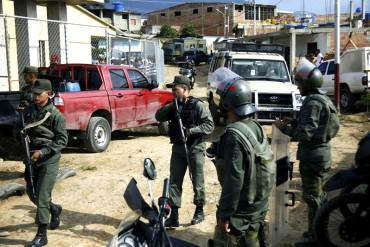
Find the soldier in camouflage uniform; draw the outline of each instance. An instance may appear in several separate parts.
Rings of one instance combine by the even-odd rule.
[[[30,198],[37,207],[36,222],[38,225],[38,231],[35,237],[31,243],[26,246],[31,247],[39,247],[47,244],[47,228],[48,224],[51,230],[56,229],[60,223],[60,216],[62,209],[61,205],[51,203],[52,190],[54,186],[59,167],[59,162],[61,155],[61,150],[66,146],[68,138],[65,126],[65,121],[62,115],[59,111],[52,103],[49,98],[52,88],[49,80],[42,79],[38,79],[32,88],[33,97],[34,103],[28,106],[25,110],[25,121],[26,125],[23,131],[27,132],[30,138],[30,146],[32,157],[34,172],[34,182],[36,194],[36,198]],[[51,213],[51,222],[49,223]]]
[[[28,106],[33,103],[33,99],[32,88],[34,85],[37,79],[38,74],[38,70],[36,67],[32,66],[26,66],[23,71],[24,81],[25,79],[26,85],[27,86],[22,87],[21,91],[20,100],[21,101],[19,107],[18,106],[18,111],[22,111]]]
[[[338,126],[327,126],[331,123],[328,120],[331,114],[337,117],[336,109],[329,98],[319,89],[322,85],[323,81],[323,77],[320,71],[311,63],[307,59],[302,59],[297,66],[295,70],[295,81],[302,96],[306,96],[304,100],[297,119],[288,119],[278,120],[274,123],[283,133],[291,137],[293,141],[298,141],[297,159],[300,161],[299,167],[302,181],[303,191],[303,200],[307,203],[308,209],[308,231],[303,234],[305,240],[295,246],[316,246],[313,237],[313,232],[312,225],[314,216],[319,207],[322,205],[325,199],[325,194],[322,189],[325,176],[331,165],[331,149],[329,141],[337,133],[339,126],[339,119]]]
[[[199,99],[189,96],[190,90],[190,82],[188,78],[183,76],[176,76],[170,87],[172,87],[173,94],[178,100],[180,115],[185,128],[186,142],[189,152],[190,165],[188,164],[178,122],[175,116],[175,108],[173,103],[168,104],[158,110],[155,116],[158,122],[162,122],[169,121],[169,134],[172,145],[173,143],[170,167],[170,203],[172,210],[170,217],[166,222],[167,227],[179,227],[178,210],[181,206],[182,186],[184,177],[188,166],[192,178],[194,197],[193,203],[197,206],[191,224],[197,224],[204,220],[204,214],[203,207],[205,203],[205,196],[204,175],[203,168],[205,160],[204,156],[205,146],[205,136],[211,133],[214,128],[213,120],[210,113]]]
[[[254,120],[250,117],[257,110],[252,104],[252,92],[247,82],[238,77],[231,80],[220,80],[217,86],[217,91],[221,96],[221,100],[220,107],[226,116],[228,123],[224,132],[216,146],[216,158],[215,163],[218,176],[222,189],[216,216],[217,222],[213,240],[209,240],[209,246],[220,247],[255,247],[259,246],[259,233],[268,209],[268,200],[275,180],[276,168],[273,158],[273,154],[269,146],[267,138],[261,126]],[[217,71],[214,73],[234,73],[222,67],[223,70]]]

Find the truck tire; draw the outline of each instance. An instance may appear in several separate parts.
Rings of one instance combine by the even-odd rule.
[[[169,130],[169,122],[167,121],[163,122],[160,122],[158,126],[158,130],[160,135],[166,135],[167,137]]]
[[[89,124],[87,130],[87,138],[85,141],[85,146],[89,152],[91,152],[96,153],[105,151],[107,148],[111,139],[111,127],[109,123],[105,118],[101,117],[92,117],[89,122]]]
[[[350,111],[353,107],[354,102],[354,98],[351,92],[347,86],[343,85],[341,89],[340,100],[340,107],[345,111]]]

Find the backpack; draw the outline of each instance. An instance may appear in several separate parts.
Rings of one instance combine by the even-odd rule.
[[[264,135],[262,144],[258,140],[258,139],[248,125],[248,123],[242,122],[236,122],[227,127],[227,132],[232,132],[238,135],[242,139],[243,146],[247,148],[251,156],[251,164],[248,171],[246,171],[246,179],[245,181],[249,183],[248,189],[248,193],[247,197],[250,204],[262,200],[267,199],[270,195],[272,188],[275,183],[276,175],[276,165],[273,153],[269,145],[266,135]],[[262,132],[262,127],[257,123],[257,124]]]

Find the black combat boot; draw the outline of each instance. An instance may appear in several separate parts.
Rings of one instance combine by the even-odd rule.
[[[60,215],[62,211],[62,207],[61,206],[57,204],[51,203],[50,206],[51,219],[49,228],[51,229],[49,230],[54,230],[58,228],[60,224]]]
[[[25,246],[28,247],[40,247],[48,244],[47,235],[47,225],[45,224],[40,224],[38,228],[38,231],[36,235],[32,241],[32,242]]]
[[[204,221],[205,215],[204,216],[203,206],[204,205],[200,204],[196,206],[195,212],[192,220],[191,221],[191,225],[199,224],[200,222]]]
[[[172,228],[179,227],[179,219],[178,208],[172,208],[171,214],[169,218],[165,221],[165,227]]]

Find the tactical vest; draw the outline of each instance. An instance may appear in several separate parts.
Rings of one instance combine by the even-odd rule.
[[[196,105],[198,101],[201,101],[198,99],[190,96],[187,101],[184,105],[179,105],[180,116],[184,127],[188,129],[192,128],[198,125],[199,124],[199,120],[197,116]],[[170,142],[174,144],[182,144],[181,134],[179,125],[177,120],[175,116],[173,116],[169,123],[169,130]],[[188,145],[192,145],[196,139],[200,137],[201,136],[194,135],[189,136],[187,142]]]
[[[245,149],[249,152],[251,159],[248,169],[245,173],[244,184],[247,192],[246,196],[249,204],[251,204],[268,198],[276,179],[276,162],[275,164],[273,153],[269,145],[266,135],[264,134],[262,143],[259,142],[257,136],[250,127],[252,121],[256,123],[262,134],[263,132],[262,127],[256,122],[252,120],[234,122],[226,127],[226,132],[231,132],[239,136]]]
[[[39,119],[35,119],[34,116],[28,116],[26,115],[27,124],[23,130],[26,130],[29,136],[30,136],[31,143],[31,148],[35,149],[39,149],[43,147],[49,146],[51,144],[54,137],[54,132],[52,131],[53,125],[53,121],[56,110],[55,106],[52,106],[51,110],[47,111],[43,118]]]
[[[311,94],[307,96],[307,98],[303,101],[302,109],[308,101],[313,100],[318,101],[324,105],[324,114],[320,115],[319,125],[317,129],[312,138],[312,141],[322,143],[329,142],[332,138],[336,136],[336,135],[339,130],[340,122],[339,124],[339,119],[336,108],[328,97],[324,95],[320,94]]]

